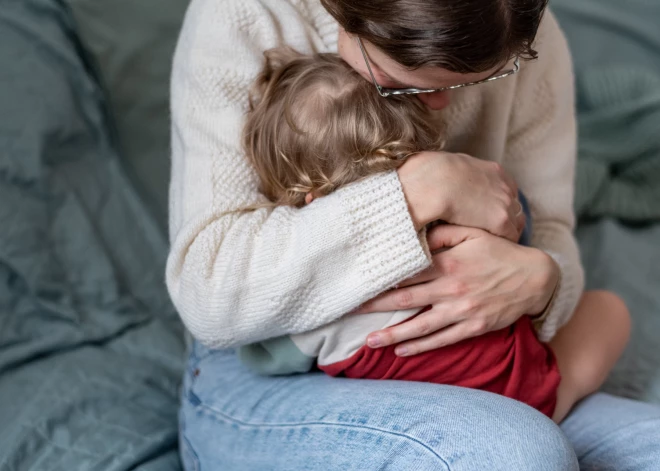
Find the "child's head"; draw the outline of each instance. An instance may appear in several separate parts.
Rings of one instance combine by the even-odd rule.
[[[307,193],[319,197],[327,194],[339,187],[376,173],[398,168],[410,154],[427,150],[438,150],[442,147],[441,130],[429,120],[428,111],[419,101],[411,97],[380,97],[372,83],[362,78],[336,54],[318,54],[306,57],[289,48],[278,48],[266,52],[266,65],[256,82],[250,98],[250,108],[244,130],[244,145],[248,158],[259,175],[262,193],[277,205],[303,206]]]

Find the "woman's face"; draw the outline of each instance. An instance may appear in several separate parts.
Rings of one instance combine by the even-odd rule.
[[[408,70],[391,59],[367,41],[362,41],[369,59],[371,69],[377,82],[381,87],[390,88],[407,88],[434,89],[483,80],[495,74],[504,68],[505,64],[492,70],[481,73],[460,74],[436,67],[425,67],[412,71]],[[338,40],[338,52],[342,58],[368,81],[372,81],[365,60],[355,39],[347,34],[344,30],[340,29]],[[444,108],[449,104],[451,91],[443,91],[441,92],[420,94],[416,96],[427,106],[432,109],[437,110]]]

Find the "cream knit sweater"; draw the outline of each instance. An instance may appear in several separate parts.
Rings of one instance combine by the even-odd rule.
[[[262,51],[284,43],[302,52],[337,50],[337,24],[316,0],[193,0],[188,10],[175,54],[171,90],[172,132],[172,176],[170,192],[170,249],[166,275],[168,290],[187,328],[197,339],[211,347],[232,347],[286,334],[302,333],[333,321],[369,299],[429,266],[430,262],[411,220],[396,171],[382,174],[341,189],[305,208],[262,209],[248,214],[223,214],[227,211],[265,200],[257,189],[257,178],[241,151],[240,138],[249,87],[262,65]],[[531,203],[534,232],[531,244],[549,253],[560,264],[562,275],[558,296],[541,329],[541,339],[548,340],[571,315],[583,290],[583,273],[573,232],[574,216],[572,207],[576,136],[571,62],[566,42],[552,14],[546,14],[537,38],[538,61],[522,63],[518,75],[495,82],[455,91],[451,96],[452,104],[441,115],[448,124],[448,149],[499,162],[512,174]]]

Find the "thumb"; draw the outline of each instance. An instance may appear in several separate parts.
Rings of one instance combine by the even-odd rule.
[[[443,224],[430,229],[427,233],[427,241],[429,246],[429,250],[432,252],[445,248],[450,248],[468,240],[481,237],[486,233],[483,231],[475,228],[448,224]]]

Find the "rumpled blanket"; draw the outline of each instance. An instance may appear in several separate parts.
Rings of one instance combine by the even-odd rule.
[[[183,331],[164,287],[164,266],[168,243],[139,200],[119,164],[103,96],[76,35],[67,6],[59,0],[0,0],[0,470],[176,470],[180,467],[177,449],[178,390],[184,359]]]
[[[577,85],[577,98],[579,138],[575,207],[578,214],[582,219],[608,216],[631,222],[660,221],[660,0],[556,0],[550,3],[568,38],[573,55]]]

